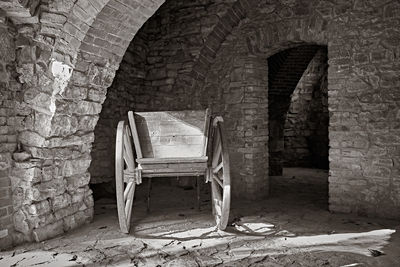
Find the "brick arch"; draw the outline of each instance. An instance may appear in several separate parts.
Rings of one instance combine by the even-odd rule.
[[[203,87],[207,73],[213,63],[218,52],[221,46],[226,40],[226,39],[235,28],[239,25],[242,20],[246,18],[251,9],[257,1],[253,0],[238,0],[225,12],[223,16],[221,16],[216,24],[205,40],[203,46],[200,51],[200,55],[194,63],[190,72],[180,75],[177,79],[174,85],[175,88],[182,87],[190,94],[197,91],[197,92]],[[189,98],[193,101],[187,104],[189,108],[197,105],[194,101],[195,98]]]

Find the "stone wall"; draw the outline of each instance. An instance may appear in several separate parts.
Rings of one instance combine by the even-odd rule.
[[[8,247],[12,244],[13,220],[12,192],[11,187],[10,175],[12,168],[12,153],[17,149],[17,141],[15,125],[16,119],[15,100],[19,97],[20,85],[16,82],[15,59],[15,38],[16,32],[14,27],[5,19],[0,17],[0,248]]]
[[[329,117],[328,110],[327,57],[327,53],[326,49],[322,48],[316,54],[308,66],[296,87],[291,97],[291,101],[285,124],[284,135],[284,149],[283,162],[284,166],[293,167],[311,167],[328,169],[328,127]]]
[[[209,71],[207,79],[215,81],[213,87],[228,90],[232,63],[241,60],[243,54],[248,53],[248,58],[256,57],[260,60],[265,59],[279,51],[302,44],[314,44],[327,45],[329,62],[328,77],[328,86],[330,121],[329,131],[330,191],[330,210],[396,218],[399,218],[399,165],[398,114],[399,106],[398,93],[399,81],[396,77],[399,72],[398,43],[399,33],[394,28],[399,15],[398,3],[388,3],[380,6],[377,1],[334,4],[328,2],[276,1],[268,4],[263,2],[255,5],[248,19],[243,20],[222,45],[212,68],[224,70],[221,74],[222,78],[218,80]],[[235,179],[243,192],[246,185],[255,181],[243,175],[243,180]],[[237,125],[241,121],[245,121],[243,113],[238,112],[235,117]],[[264,169],[267,164],[261,161],[255,165],[258,170]],[[269,177],[257,177],[259,185]],[[242,69],[235,77],[249,73]],[[245,94],[241,93],[237,97],[242,103]],[[260,85],[265,87],[264,81],[260,81]],[[247,125],[244,131],[252,129]],[[268,149],[260,147],[264,153]],[[241,169],[248,167],[241,164]]]
[[[171,36],[153,44],[157,51],[176,51],[176,54],[163,54],[161,64],[158,68],[159,54],[154,55],[153,73],[145,71],[148,76],[154,75],[149,88],[158,88],[153,93],[149,107],[156,107],[166,99],[174,107],[197,108],[210,105],[226,117],[234,177],[233,191],[236,197],[259,198],[268,194],[268,69],[267,58],[283,50],[305,44],[328,45],[328,77],[330,193],[330,210],[394,218],[400,218],[400,139],[399,117],[400,104],[399,31],[400,5],[398,1],[323,1],[284,0],[262,1],[245,0],[231,1],[202,1],[210,4],[210,9],[185,2],[188,7],[179,14],[179,18],[185,20],[186,13],[215,14],[201,19],[197,17],[179,28],[188,34],[182,34],[179,42],[168,42]],[[142,1],[90,0],[68,1],[55,0],[51,1],[0,1],[1,20],[10,19],[16,27],[16,70],[22,93],[11,97],[16,99],[16,120],[12,119],[17,133],[17,150],[11,133],[9,149],[2,153],[2,176],[8,175],[12,166],[11,176],[15,229],[14,241],[34,240],[40,241],[64,232],[91,220],[93,213],[93,199],[88,185],[90,178],[91,149],[94,138],[94,130],[108,88],[111,84],[125,52],[135,34],[164,1],[160,0]],[[178,71],[167,73],[163,66],[178,63]],[[10,102],[2,100],[0,110],[8,112]],[[198,40],[198,32],[190,33],[191,28],[206,30]],[[7,216],[1,229],[10,228]],[[14,162],[8,163],[11,159],[9,150],[14,150]],[[171,27],[165,27],[165,33],[174,34]],[[175,98],[172,92],[179,92]]]
[[[15,118],[8,117],[18,135],[8,148],[12,155],[5,153],[7,164],[2,164],[3,173],[11,181],[13,216],[6,216],[3,228],[3,212],[1,230],[9,227],[10,218],[14,225],[12,236],[14,244],[33,240],[38,242],[63,233],[90,221],[93,216],[93,203],[92,192],[88,186],[90,175],[88,171],[91,160],[90,152],[94,136],[94,130],[107,89],[111,83],[122,56],[136,32],[164,1],[131,1],[124,3],[116,1],[81,1],[9,1],[0,3],[1,19],[15,25],[16,31],[15,52],[16,56],[15,69],[7,68],[19,81],[14,85],[21,89],[19,94],[4,94],[15,101],[11,104],[2,100],[2,112],[8,107],[15,107]],[[2,146],[2,151],[8,149]]]

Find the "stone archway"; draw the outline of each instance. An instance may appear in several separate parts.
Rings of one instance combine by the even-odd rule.
[[[26,117],[18,128],[19,151],[14,154],[15,163],[11,175],[13,194],[15,243],[34,240],[40,241],[62,233],[90,221],[93,215],[93,199],[88,186],[90,175],[87,170],[91,160],[90,156],[91,146],[94,139],[93,131],[105,97],[107,87],[111,84],[115,72],[130,41],[141,26],[158,8],[164,1],[131,1],[125,4],[113,1],[79,1],[74,4],[68,5],[55,2],[43,7],[40,16],[40,21],[33,29],[37,28],[39,38],[25,37],[27,43],[20,45],[27,51],[32,51],[34,58],[20,57],[18,61],[20,75],[19,79],[23,84],[23,100],[20,104],[27,110]],[[33,72],[31,76],[28,71],[29,67]]]

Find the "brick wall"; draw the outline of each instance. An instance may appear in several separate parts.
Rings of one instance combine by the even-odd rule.
[[[328,128],[329,116],[328,112],[327,79],[327,52],[325,48],[320,48],[311,61],[296,87],[291,97],[291,101],[288,113],[286,118],[284,132],[284,146],[283,165],[293,167],[312,167],[328,169]]]

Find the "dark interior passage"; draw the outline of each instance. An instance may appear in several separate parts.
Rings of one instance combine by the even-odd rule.
[[[284,143],[283,166],[288,167],[300,167],[328,169],[328,128],[329,116],[328,107],[327,72],[327,53],[325,48],[321,48],[317,52],[309,64],[298,83],[292,95],[290,106],[287,113],[284,129]]]
[[[327,97],[327,68],[326,47],[311,45],[305,45],[285,50],[272,56],[268,59],[269,75],[269,168],[270,175],[282,175],[283,166],[294,167],[305,167],[328,168],[328,120]]]
[[[283,192],[296,198],[305,198],[312,199],[322,208],[327,208],[328,190],[328,149],[329,145],[328,134],[328,121],[329,123],[327,88],[327,47],[312,45],[305,45],[283,51],[268,58],[269,76],[269,165],[270,170],[272,195],[277,192]]]

